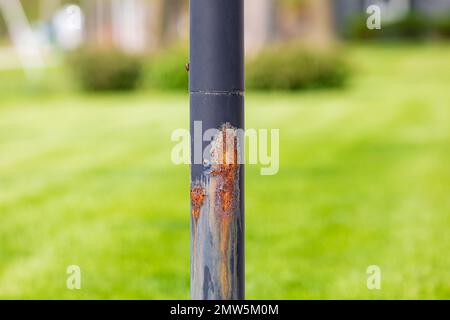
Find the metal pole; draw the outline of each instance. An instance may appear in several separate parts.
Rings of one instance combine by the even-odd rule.
[[[244,177],[242,132],[244,127],[244,75],[243,0],[190,0],[190,115],[191,139],[191,299],[205,299],[229,300],[244,299]]]

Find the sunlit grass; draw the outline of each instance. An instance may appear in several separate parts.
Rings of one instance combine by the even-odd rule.
[[[274,176],[260,176],[258,166],[248,166],[246,180],[246,286],[248,299],[368,298],[450,298],[450,236],[448,232],[450,225],[450,90],[450,46],[354,47],[350,52],[355,68],[355,77],[345,90],[298,93],[248,93],[246,115],[248,128],[280,128],[280,172]],[[139,93],[135,94],[81,95],[72,93],[51,95],[4,95],[0,105],[0,298],[132,298],[155,299],[189,298],[189,167],[172,165],[170,133],[176,128],[188,126],[188,101],[186,93]],[[72,292],[66,288],[66,267],[72,264],[80,265],[82,273],[82,290]],[[373,264],[380,266],[382,273],[382,291],[369,291],[366,287],[366,268]]]

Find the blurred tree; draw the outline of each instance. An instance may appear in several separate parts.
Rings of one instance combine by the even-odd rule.
[[[245,17],[246,23],[245,27],[246,37],[246,46],[248,51],[256,50],[261,48],[269,42],[273,40],[277,37],[278,27],[278,10],[279,0],[245,0]]]
[[[112,5],[112,1],[106,0],[84,0],[84,9],[86,13],[86,32],[89,40],[94,43],[98,46],[111,46],[113,42],[111,31],[112,31],[111,20]]]
[[[158,40],[159,44],[166,44],[171,42],[179,37],[179,24],[180,18],[183,12],[185,1],[181,0],[158,0],[159,12],[159,17]]]
[[[311,17],[311,22],[310,31],[306,38],[310,42],[314,44],[322,46],[326,46],[333,43],[336,35],[334,30],[333,9],[332,0],[308,0],[308,6],[310,11]]]
[[[33,69],[44,68],[45,64],[39,43],[33,33],[28,17],[26,16],[24,8],[19,0],[0,0],[0,12],[3,16],[8,30],[10,38],[16,50],[21,63],[28,76],[33,79],[36,74]]]
[[[299,41],[314,45],[327,46],[333,43],[336,37],[334,13],[335,7],[335,1],[331,0],[278,0],[278,8],[280,19],[278,19],[278,29],[277,34],[280,39],[284,41]]]

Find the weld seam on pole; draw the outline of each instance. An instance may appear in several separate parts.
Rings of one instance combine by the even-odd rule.
[[[244,91],[221,91],[213,90],[210,90],[206,91],[190,91],[190,94],[195,95],[216,95],[221,96],[219,95],[234,96],[244,96]]]

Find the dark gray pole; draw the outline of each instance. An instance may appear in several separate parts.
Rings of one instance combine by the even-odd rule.
[[[244,299],[244,179],[242,131],[244,127],[244,56],[243,21],[243,0],[190,0],[190,115],[191,139],[191,299]]]

